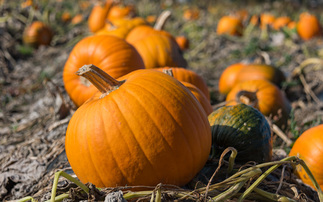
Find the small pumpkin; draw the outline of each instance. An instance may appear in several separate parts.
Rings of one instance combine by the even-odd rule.
[[[323,163],[323,152],[322,148],[323,142],[323,124],[316,126],[311,128],[302,133],[300,137],[296,140],[288,156],[297,156],[304,161],[309,168],[319,185],[322,190],[323,188],[323,171],[322,167]],[[296,165],[296,173],[301,179],[304,183],[309,185],[315,189],[313,184],[308,176],[306,172],[301,165]]]
[[[249,24],[250,24],[254,26],[256,26],[260,24],[260,17],[257,15],[252,15],[250,19]]]
[[[71,14],[67,11],[66,11],[62,13],[61,18],[62,22],[66,23],[70,21],[71,19]]]
[[[210,100],[210,96],[209,92],[208,87],[204,79],[199,75],[195,72],[191,70],[180,67],[163,67],[161,68],[156,68],[156,70],[164,72],[171,69],[171,73],[174,78],[181,82],[185,82],[190,83],[197,87],[197,88],[201,90],[208,100]]]
[[[210,114],[208,117],[212,132],[212,153],[219,155],[228,147],[234,147],[238,152],[236,159],[237,163],[245,163],[249,161],[254,161],[258,163],[271,161],[272,155],[272,133],[269,124],[264,116],[256,109],[250,106],[243,104],[238,104],[233,106],[226,106],[219,108]]]
[[[127,18],[131,18],[135,16],[136,10],[135,12],[135,7],[132,5],[124,5],[120,3],[118,4],[114,4],[109,11],[107,16],[107,20],[111,21],[116,19]]]
[[[182,36],[176,36],[175,39],[181,50],[184,51],[188,49],[189,49],[189,41],[187,37],[180,35]]]
[[[242,68],[245,67],[246,64],[240,63],[236,63],[227,67],[222,73],[219,79],[219,85],[218,83],[219,88],[219,92],[225,95],[229,93],[229,92],[232,88],[236,82],[236,78]]]
[[[243,32],[243,27],[241,19],[235,16],[223,16],[219,21],[217,27],[217,31],[216,29],[217,34],[225,34],[241,36]]]
[[[34,21],[33,23],[25,28],[23,35],[23,41],[25,44],[37,47],[40,45],[49,45],[52,39],[53,35],[53,33],[50,27],[44,23],[40,21]]]
[[[97,91],[94,86],[84,80],[80,79],[75,73],[79,68],[86,64],[92,64],[100,66],[105,71],[116,78],[120,77],[130,72],[138,69],[142,69],[145,67],[142,59],[134,47],[129,44],[122,39],[117,37],[107,35],[90,36],[83,39],[77,43],[71,52],[68,59],[65,64],[63,72],[63,79],[66,91],[77,106],[81,105]]]
[[[203,167],[208,158],[211,147],[211,132],[209,124],[202,107],[190,92],[174,78],[158,71],[145,69],[134,71],[124,76],[127,80],[117,81],[98,68],[90,64],[79,69],[78,74],[89,79],[100,91],[80,107],[76,111],[69,122],[66,133],[65,145],[67,158],[73,170],[79,179],[84,183],[90,182],[99,187],[132,186],[138,185],[155,186],[160,183],[182,186],[189,182]]]
[[[297,23],[296,27],[298,35],[304,40],[308,40],[321,34],[321,29],[320,24],[317,18],[313,15],[309,13],[305,12],[300,14],[299,20]]]
[[[74,16],[71,21],[71,24],[75,25],[80,24],[83,20],[83,16],[84,15],[78,14]]]
[[[291,21],[291,19],[287,16],[281,16],[283,17],[279,17],[275,19],[275,22],[274,20],[272,27],[273,25],[273,29],[278,30],[279,30],[283,27],[287,26]]]
[[[291,106],[288,100],[281,90],[277,86],[270,82],[266,80],[249,80],[242,82],[236,84],[229,93],[226,98],[227,105],[235,105],[239,103],[243,103],[252,106],[257,109],[266,116],[272,117],[273,121],[281,127],[285,127],[291,110]]]
[[[189,21],[193,20],[197,20],[199,18],[200,14],[199,10],[196,8],[188,8],[184,10],[183,15],[183,19]]]

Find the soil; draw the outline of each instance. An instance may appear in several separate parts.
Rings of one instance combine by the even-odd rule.
[[[84,19],[81,23],[76,25],[60,22],[57,19],[61,11],[46,9],[47,7],[64,8],[64,5],[75,13],[81,12],[66,2],[50,0],[48,4],[38,1],[38,11],[33,8],[21,8],[19,4],[12,1],[0,1],[1,7],[0,14],[0,104],[0,197],[2,201],[20,199],[27,196],[31,196],[41,201],[49,199],[55,172],[62,169],[76,178],[66,158],[64,144],[67,125],[76,108],[66,93],[62,79],[62,72],[69,53],[77,42],[84,37],[91,34],[88,29],[86,21],[90,11],[90,7],[82,11]],[[305,130],[321,123],[323,112],[323,67],[323,63],[320,59],[323,53],[323,42],[321,38],[304,41],[299,38],[296,32],[275,32],[270,30],[267,37],[261,39],[262,32],[256,27],[248,36],[239,37],[221,36],[215,34],[217,20],[220,16],[241,8],[240,4],[220,5],[214,6],[215,12],[206,4],[197,4],[196,0],[192,4],[169,1],[163,3],[142,0],[137,3],[138,16],[158,15],[165,7],[173,12],[172,18],[168,20],[164,29],[175,35],[186,35],[190,41],[190,48],[183,53],[188,63],[188,68],[195,71],[202,76],[208,84],[211,95],[211,101],[215,110],[226,98],[218,92],[218,80],[223,70],[231,64],[242,61],[249,62],[266,63],[280,68],[286,75],[287,79],[282,88],[291,103],[293,110],[287,128],[283,130],[287,138],[293,141]],[[49,11],[46,18],[51,24],[55,33],[54,39],[50,45],[33,48],[24,45],[22,41],[22,34],[27,24],[34,20],[44,18],[43,11]],[[285,5],[289,6],[285,14],[296,18],[299,13],[292,8],[317,12],[309,6],[301,4],[292,5],[286,2],[253,3],[247,6],[247,10],[258,14],[264,6],[268,12],[275,10],[275,15],[281,15],[277,9]],[[291,148],[274,133],[275,145],[275,150],[283,155],[274,155],[278,160],[285,156]],[[196,20],[186,20],[181,17],[184,9],[191,7],[200,7],[200,17]],[[315,191],[303,184],[295,179],[289,182],[301,186],[306,199],[316,201],[317,196]],[[63,193],[76,186],[72,183],[62,179],[59,184],[59,190],[57,194]],[[318,62],[306,66],[301,73],[297,73],[300,65],[308,58],[315,58]],[[276,179],[268,181],[279,181],[278,173]]]

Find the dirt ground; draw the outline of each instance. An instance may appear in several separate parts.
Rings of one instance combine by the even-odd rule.
[[[4,201],[9,200],[16,200],[30,195],[41,201],[49,199],[55,172],[62,170],[73,175],[65,154],[64,145],[66,128],[71,117],[76,109],[66,93],[62,79],[62,70],[71,50],[78,41],[84,37],[91,34],[88,29],[86,20],[91,8],[81,10],[72,4],[77,2],[68,3],[61,1],[51,1],[47,4],[42,1],[34,1],[39,3],[39,10],[31,12],[32,8],[21,8],[17,1],[1,1],[0,18],[0,105],[0,199]],[[175,35],[186,35],[190,41],[190,49],[184,52],[184,56],[189,64],[188,68],[203,76],[209,87],[212,103],[215,109],[226,98],[218,93],[218,81],[223,70],[231,64],[242,61],[249,62],[265,63],[278,67],[283,71],[287,79],[282,88],[292,105],[293,109],[287,128],[283,132],[289,140],[294,141],[305,130],[322,122],[323,108],[323,62],[321,58],[323,54],[323,42],[321,37],[307,41],[301,40],[295,32],[286,33],[269,30],[266,37],[261,38],[262,34],[260,28],[255,28],[246,36],[239,37],[219,36],[215,32],[218,19],[225,14],[229,14],[244,7],[251,14],[258,14],[265,11],[270,12],[277,16],[282,15],[287,15],[296,20],[300,12],[311,11],[323,19],[323,15],[308,4],[291,4],[287,1],[263,3],[255,3],[244,5],[235,2],[212,5],[209,0],[199,4],[194,1],[179,1],[185,3],[175,3],[171,1],[154,1],[142,0],[135,3],[139,16],[158,15],[164,9],[172,10],[172,17],[168,20],[164,29]],[[47,18],[56,34],[50,46],[41,46],[36,49],[24,46],[22,42],[22,34],[24,29],[32,20]],[[81,12],[84,18],[80,24],[74,25],[64,23],[57,20],[64,7],[75,13]],[[306,196],[301,200],[318,201],[317,194],[310,188],[305,186],[295,178],[288,181],[302,187],[300,193]],[[281,153],[274,158],[280,159],[288,154],[290,147],[274,133],[275,145],[275,150]],[[189,21],[182,18],[184,10],[191,7],[199,8],[200,14],[198,19]],[[63,193],[76,185],[65,180],[61,180],[59,193]],[[272,176],[268,181],[279,181],[281,171]],[[306,61],[313,61],[304,67],[300,74],[298,71],[301,64]],[[135,1],[124,1],[130,3]],[[47,11],[46,16],[43,11]]]

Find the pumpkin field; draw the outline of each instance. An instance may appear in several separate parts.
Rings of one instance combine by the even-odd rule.
[[[323,122],[323,4],[319,1],[273,1],[151,0],[0,0],[0,184],[0,201],[155,201],[323,201]]]

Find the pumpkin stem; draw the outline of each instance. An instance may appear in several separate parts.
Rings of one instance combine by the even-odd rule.
[[[92,64],[88,65],[85,65],[79,69],[76,73],[77,75],[82,76],[88,80],[102,93],[102,97],[119,88],[124,82],[125,81],[118,81],[102,70],[96,66]]]
[[[174,77],[172,68],[168,68],[170,69],[163,69],[163,71],[162,72],[170,76]]]
[[[236,101],[239,103],[243,103],[253,107],[259,109],[258,100],[256,94],[256,92],[245,91],[243,90],[238,93],[237,93],[236,97]]]
[[[165,11],[163,11],[158,17],[154,26],[154,29],[157,30],[162,30],[164,26],[166,21],[171,15],[171,11],[167,10]]]

